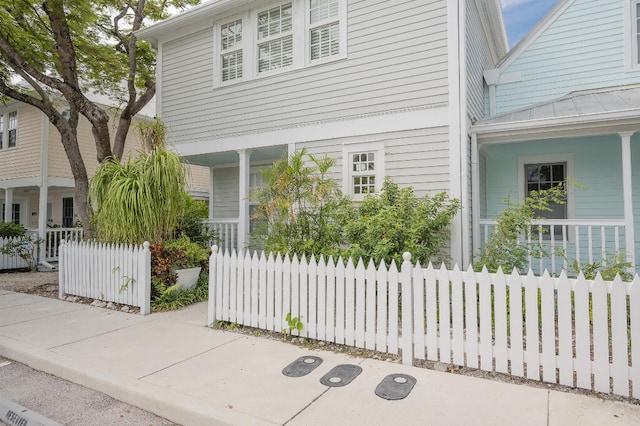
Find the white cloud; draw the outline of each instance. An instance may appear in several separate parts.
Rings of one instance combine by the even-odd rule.
[[[537,0],[501,0],[502,8],[506,9],[521,5],[523,4],[532,3]]]

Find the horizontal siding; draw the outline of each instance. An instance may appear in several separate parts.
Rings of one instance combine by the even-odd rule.
[[[497,113],[510,111],[540,102],[547,101],[577,90],[640,83],[640,71],[625,72],[624,59],[624,27],[623,0],[577,0],[566,9],[510,66],[505,69],[503,73],[520,73],[523,81],[496,86]]]
[[[447,25],[446,2],[442,0],[368,1],[349,1],[348,8],[348,59],[292,71],[213,89],[213,27],[189,35],[162,45],[162,114],[170,129],[170,140],[177,144],[211,139],[365,115],[374,115],[394,110],[422,108],[436,104],[446,104],[448,100],[447,77]]]
[[[351,144],[381,142],[384,144],[385,165],[385,174],[402,187],[412,186],[417,196],[432,193],[449,190],[449,167],[448,142],[449,136],[448,127],[433,128],[349,138],[335,139],[328,141],[316,141],[304,144],[297,144],[296,149],[306,148],[308,153],[318,156],[326,155],[335,159],[335,164],[332,170],[332,177],[342,184],[342,169],[343,165],[342,150]]]
[[[68,159],[65,151],[62,145],[60,134],[54,126],[50,124],[49,131],[48,176],[54,177],[73,178]],[[77,133],[80,150],[89,177],[93,176],[98,166],[97,157],[97,151],[91,125],[84,116],[80,116]],[[129,156],[142,148],[135,122],[131,126],[128,134],[123,157],[127,159]],[[116,131],[113,124],[114,120],[112,116],[110,129],[112,141]]]
[[[28,106],[22,106],[17,109],[17,139],[15,148],[0,150],[0,179],[9,179],[40,176],[40,168],[41,136],[42,132],[41,115],[38,109]],[[6,120],[8,112],[15,109],[3,110]]]
[[[226,167],[224,168],[214,169],[213,176],[213,197],[214,203],[213,218],[237,218],[239,215],[239,167]]]
[[[481,120],[485,115],[484,83],[483,72],[486,70],[495,68],[495,64],[493,60],[489,46],[489,42],[485,35],[480,21],[479,12],[474,1],[466,1],[466,22],[467,26],[466,41],[467,73],[466,77],[467,99],[467,113],[472,119]]]
[[[623,217],[622,179],[621,164],[621,145],[620,136],[591,137],[572,139],[541,141],[508,145],[493,145],[485,148],[486,160],[480,173],[486,175],[486,187],[483,192],[486,197],[487,216],[493,219],[504,207],[503,199],[509,197],[515,202],[519,193],[519,185],[525,185],[518,182],[518,157],[560,154],[572,154],[574,177],[582,187],[574,188],[575,214],[576,219],[619,219]]]

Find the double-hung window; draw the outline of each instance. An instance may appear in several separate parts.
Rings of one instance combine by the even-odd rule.
[[[221,78],[222,82],[233,80],[241,79],[243,75],[243,60],[242,37],[242,19],[237,19],[221,25],[220,30],[220,48]]]
[[[8,115],[7,147],[10,148],[15,147],[17,143],[17,111],[11,111]]]
[[[640,65],[640,0],[634,2],[633,24],[632,37],[635,43],[634,49],[635,57],[634,67]]]
[[[280,3],[272,3],[263,7],[248,9],[241,13],[224,17],[217,22],[215,28],[215,63],[216,74],[214,86],[222,86],[287,71],[346,58],[347,46],[347,0],[280,0]]]
[[[17,130],[18,118],[17,111],[11,111],[9,112],[0,114],[0,149],[4,149],[16,147],[17,143]]]
[[[340,54],[340,0],[309,0],[309,27],[310,49],[310,57],[311,61],[338,55]]]
[[[625,0],[624,7],[624,14],[625,20],[624,24],[625,34],[625,61],[627,70],[631,71],[640,69],[640,0]]]
[[[525,180],[525,196],[530,196],[533,191],[539,192],[560,186],[566,187],[567,173],[567,162],[557,162],[553,163],[524,164]],[[536,211],[537,215],[546,219],[568,219],[567,206],[567,201],[565,197],[560,204],[550,200],[548,206],[550,210],[546,211]],[[554,239],[562,239],[562,225],[555,225],[553,231],[553,235]],[[551,239],[551,226],[543,226],[543,239]]]
[[[293,64],[293,28],[292,3],[290,2],[269,9],[258,13],[257,17],[258,61],[258,73],[289,67]]]

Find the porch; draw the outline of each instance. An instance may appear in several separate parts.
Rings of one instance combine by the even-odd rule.
[[[237,250],[246,248],[249,243],[249,235],[252,230],[251,216],[257,204],[251,200],[251,191],[262,184],[261,170],[271,165],[288,153],[295,150],[294,146],[284,145],[278,145],[248,149],[242,149],[235,151],[193,153],[189,154],[181,153],[183,158],[190,164],[208,167],[209,171],[209,217],[205,221],[209,229],[216,232],[218,240],[214,243],[224,250]]]
[[[496,223],[495,219],[509,203],[520,203],[533,191],[541,191],[561,184],[567,189],[564,203],[550,204],[551,211],[539,212],[541,220],[536,222],[530,235],[522,237],[522,243],[538,243],[548,254],[542,258],[530,257],[529,265],[537,274],[546,269],[557,275],[563,270],[572,273],[574,260],[581,265],[625,260],[631,264],[630,270],[637,272],[640,243],[637,238],[640,219],[640,136],[637,132],[640,128],[640,86],[574,93],[552,102],[491,118],[472,126],[471,144],[472,162],[472,236],[474,253],[478,251],[488,239]]]

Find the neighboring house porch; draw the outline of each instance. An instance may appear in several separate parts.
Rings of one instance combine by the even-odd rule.
[[[487,119],[472,126],[472,177],[473,211],[479,213],[473,215],[473,245],[476,251],[486,241],[494,224],[494,219],[505,206],[504,199],[509,197],[513,203],[522,201],[529,191],[546,189],[559,183],[569,183],[566,204],[552,206],[553,212],[543,212],[545,219],[539,222],[547,231],[531,236],[550,248],[563,253],[548,257],[543,261],[532,259],[531,265],[535,272],[542,272],[544,267],[557,274],[564,268],[570,271],[572,259],[578,259],[582,263],[594,263],[615,254],[623,254],[637,271],[640,245],[640,139],[640,86],[636,85],[575,92],[555,100]],[[573,179],[578,185],[571,185]]]

